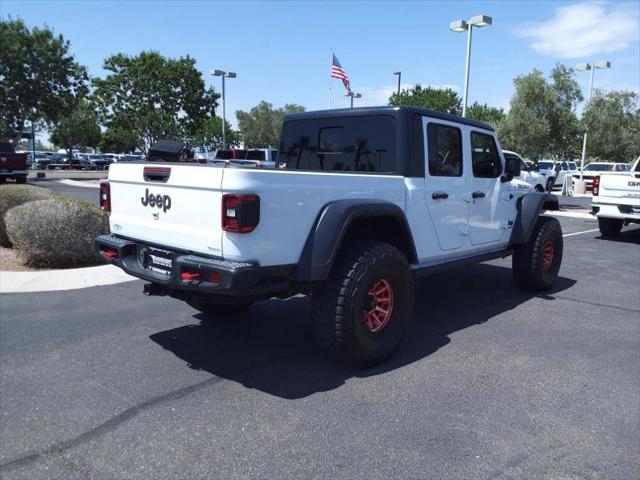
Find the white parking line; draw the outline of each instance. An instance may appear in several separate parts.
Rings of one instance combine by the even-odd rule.
[[[595,232],[599,231],[599,229],[593,229],[585,231],[577,232],[563,235],[563,237],[568,237],[581,234]]]

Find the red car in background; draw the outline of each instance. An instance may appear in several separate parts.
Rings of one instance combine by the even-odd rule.
[[[6,141],[0,141],[0,183],[4,183],[8,179],[13,179],[17,183],[26,183],[28,174],[27,153],[15,153],[15,148],[13,143]]]

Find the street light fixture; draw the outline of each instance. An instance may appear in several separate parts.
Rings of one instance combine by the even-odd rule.
[[[393,74],[398,76],[397,89],[397,94],[400,95],[401,85],[401,71],[396,71],[398,72],[393,72],[395,73]]]
[[[222,145],[223,149],[226,149],[226,117],[225,94],[225,78],[236,78],[236,72],[228,72],[220,70],[215,69],[209,73],[213,76],[217,76],[222,77],[222,102],[223,112],[222,133],[223,137],[222,141]]]
[[[492,17],[485,15],[478,15],[471,17],[468,21],[462,20],[458,20],[451,22],[449,28],[455,32],[462,32],[467,31],[467,47],[466,52],[465,75],[463,101],[463,111],[462,116],[465,117],[467,108],[470,61],[472,34],[473,27],[481,28],[492,25]]]
[[[586,103],[590,101],[592,93],[594,74],[595,69],[607,69],[611,67],[611,63],[608,61],[599,61],[591,64],[589,63],[581,63],[576,65],[575,69],[578,71],[591,71],[587,98]],[[584,187],[583,178],[584,163],[586,155],[587,137],[587,132],[585,128],[583,139],[583,143],[581,159],[580,187],[581,191]]]
[[[363,96],[359,93],[357,93],[350,91],[344,95],[350,97],[350,108],[353,108],[353,102],[354,98],[360,98]]]

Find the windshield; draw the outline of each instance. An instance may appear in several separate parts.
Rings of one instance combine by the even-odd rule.
[[[613,164],[590,164],[584,168],[585,171],[611,171],[613,166]]]
[[[538,163],[539,168],[542,169],[553,169],[554,167],[554,166],[553,162],[543,161],[542,161]]]

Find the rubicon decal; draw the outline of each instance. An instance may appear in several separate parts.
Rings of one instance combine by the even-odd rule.
[[[141,202],[143,206],[147,206],[154,207],[161,209],[165,212],[171,208],[171,197],[168,195],[163,195],[150,193],[148,187],[145,191],[145,196],[141,197]]]

